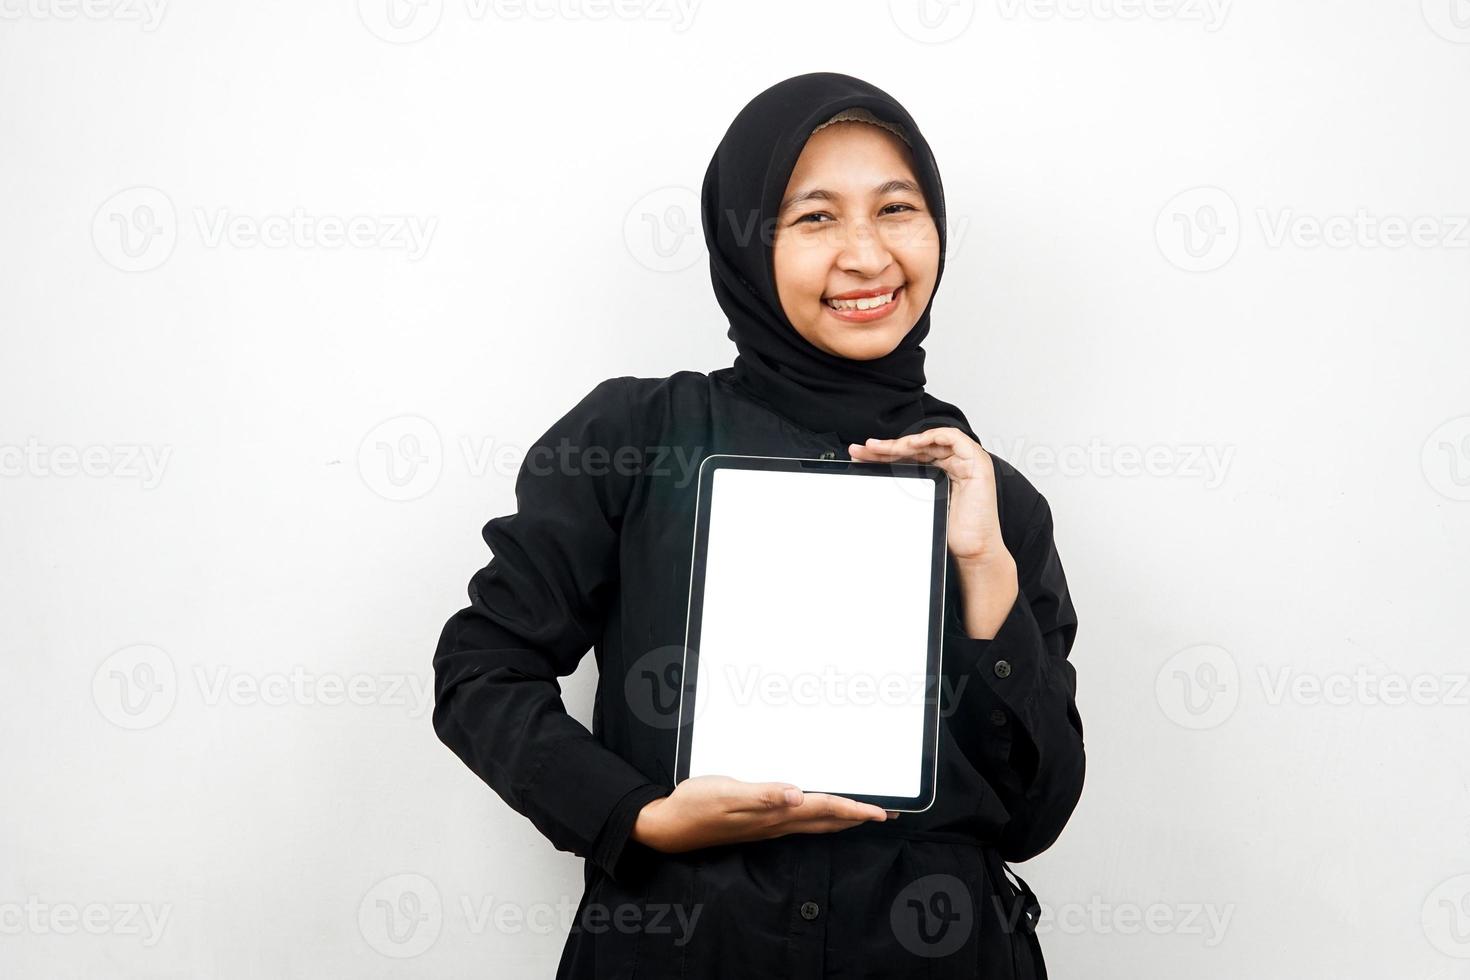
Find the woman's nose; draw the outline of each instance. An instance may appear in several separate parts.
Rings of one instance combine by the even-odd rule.
[[[871,221],[862,221],[848,225],[842,232],[841,246],[836,262],[843,270],[870,276],[876,275],[888,266],[892,260],[891,254]]]

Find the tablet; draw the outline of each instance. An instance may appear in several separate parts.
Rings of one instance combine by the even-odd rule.
[[[699,473],[674,781],[714,773],[750,782],[780,781],[905,812],[925,811],[935,796],[949,483],[942,468],[920,463],[882,463],[716,454],[703,459]]]

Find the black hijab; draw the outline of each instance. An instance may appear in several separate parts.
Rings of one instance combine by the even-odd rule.
[[[862,443],[867,437],[892,438],[941,425],[955,425],[975,437],[960,409],[925,392],[924,351],[920,345],[928,333],[933,296],[914,326],[891,353],[868,361],[840,357],[816,347],[798,333],[782,309],[775,283],[772,242],[778,209],[794,167],[812,130],[842,110],[859,107],[900,128],[909,142],[917,177],[938,230],[940,246],[935,293],[944,268],[947,238],[942,182],[931,150],[908,112],[891,96],[863,80],[843,74],[820,72],[791,77],[761,92],[738,113],[717,148],[703,180],[701,211],[715,294],[729,321],[728,337],[738,346],[732,377],[744,391],[787,418],[817,433],[836,432],[844,441]]]

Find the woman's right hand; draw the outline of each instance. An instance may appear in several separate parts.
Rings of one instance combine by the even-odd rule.
[[[679,783],[670,795],[651,802],[640,811],[632,832],[632,839],[663,853],[677,853],[709,846],[767,839],[794,833],[818,833],[840,831],[864,822],[889,820],[889,812],[877,806],[827,794],[806,793],[789,783],[750,783],[723,776],[710,775],[689,778]]]

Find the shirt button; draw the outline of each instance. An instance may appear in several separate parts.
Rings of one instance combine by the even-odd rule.
[[[992,709],[989,715],[989,720],[992,725],[997,726],[1005,725],[1007,721],[1007,717],[1004,711],[1000,709]]]
[[[809,921],[814,920],[818,917],[820,909],[818,903],[807,901],[800,906],[800,913],[803,918]]]
[[[1011,666],[1007,660],[998,660],[994,666],[994,672],[998,677],[1003,678],[1008,677],[1011,673]]]

